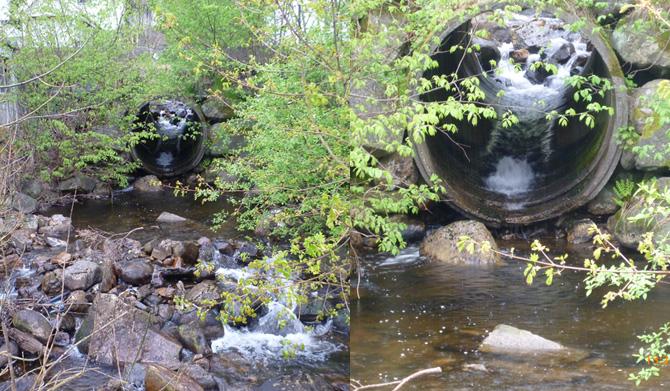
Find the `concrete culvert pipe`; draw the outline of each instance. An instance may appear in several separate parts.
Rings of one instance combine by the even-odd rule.
[[[627,95],[622,70],[615,54],[604,36],[592,33],[594,25],[587,23],[579,34],[563,29],[565,24],[577,20],[576,16],[561,12],[537,16],[534,11],[526,10],[514,15],[505,29],[487,23],[486,15],[494,9],[483,7],[480,12],[448,25],[441,36],[441,43],[433,49],[433,57],[440,66],[423,73],[424,78],[457,73],[460,78],[478,75],[480,85],[486,96],[482,103],[495,108],[499,118],[509,109],[521,120],[518,124],[507,128],[503,127],[500,120],[481,120],[475,127],[464,121],[452,123],[458,127],[457,133],[440,132],[416,147],[416,163],[424,179],[430,183],[434,174],[441,179],[446,188],[446,199],[463,213],[493,226],[531,223],[554,217],[583,205],[595,197],[608,181],[619,161],[621,153],[615,139],[617,129],[627,126],[628,116]],[[567,127],[546,119],[546,113],[553,110],[562,113],[573,107],[578,113],[586,110],[583,102],[575,103],[572,90],[565,81],[568,76],[577,74],[584,76],[596,75],[610,80],[613,86],[603,97],[596,96],[593,100],[615,109],[613,116],[604,111],[596,115],[595,127],[591,128],[575,118],[570,119]],[[445,101],[451,94],[442,89],[421,94],[423,102]],[[536,70],[531,64],[538,61],[555,64],[559,74],[551,75]],[[481,50],[468,54],[463,50],[449,53],[454,45],[467,46],[480,45]],[[472,31],[486,29],[492,34],[485,40],[474,37]],[[492,59],[497,61],[495,67],[490,65]]]
[[[183,102],[175,100],[148,101],[139,110],[134,131],[139,132],[147,132],[151,135],[131,149],[133,157],[141,162],[146,170],[161,177],[169,177],[183,174],[195,168],[203,158],[205,149],[206,132],[207,128],[203,121],[203,116],[197,110]]]

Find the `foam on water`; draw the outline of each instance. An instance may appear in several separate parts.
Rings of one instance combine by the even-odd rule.
[[[282,360],[282,352],[286,350],[295,352],[297,358],[301,360],[315,362],[325,361],[330,354],[340,350],[337,344],[318,338],[329,332],[331,321],[322,326],[317,326],[314,330],[288,334],[284,336],[260,332],[255,332],[245,328],[240,329],[224,326],[225,332],[224,337],[212,341],[211,348],[216,353],[221,353],[235,350],[251,360],[266,362]]]
[[[398,255],[391,257],[387,258],[379,264],[380,267],[415,263],[421,261],[418,247],[407,247],[401,251]]]
[[[490,190],[508,196],[508,197],[525,193],[530,189],[535,178],[535,174],[531,166],[526,159],[522,159],[506,156],[498,160],[494,173],[485,180],[486,187]]]

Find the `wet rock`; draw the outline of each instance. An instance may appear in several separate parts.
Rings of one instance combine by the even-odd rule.
[[[242,242],[239,246],[235,252],[233,257],[236,261],[246,263],[250,262],[252,260],[257,259],[259,255],[259,251],[256,245],[248,242]]]
[[[61,182],[58,186],[58,190],[62,192],[69,192],[86,193],[90,193],[95,189],[97,182],[96,180],[90,177],[82,175],[77,175],[73,177]]]
[[[22,252],[28,250],[32,247],[34,237],[34,233],[29,230],[25,229],[19,229],[12,232],[10,237],[10,241],[12,245],[18,252]]]
[[[174,246],[175,242],[171,240],[164,240],[152,247],[151,257],[158,261],[162,261],[172,256],[173,244]]]
[[[197,324],[191,323],[189,324],[185,324],[178,326],[177,330],[179,339],[184,346],[195,353],[206,355],[211,353],[211,349],[205,336],[201,328]]]
[[[40,226],[38,232],[46,236],[61,239],[66,239],[71,231],[72,230],[71,219],[59,214],[51,216],[51,217],[44,226]]]
[[[283,305],[277,302],[268,303],[268,312],[260,318],[256,330],[265,333],[284,336],[291,334],[300,333],[304,331],[304,326],[293,312]]]
[[[636,132],[640,135],[635,147],[641,151],[632,155],[636,170],[655,171],[670,168],[670,152],[666,147],[670,140],[670,125],[664,124],[661,117],[652,106],[656,102],[663,100],[670,100],[670,80],[653,80],[634,90],[630,104],[629,116]]]
[[[204,180],[208,183],[213,184],[217,183],[226,184],[233,184],[239,182],[240,180],[238,177],[227,172],[224,169],[210,166],[204,174]]]
[[[114,271],[114,260],[107,258],[103,263],[101,267],[102,273],[102,277],[101,282],[99,288],[101,293],[106,293],[112,290],[117,284],[117,279],[116,274]]]
[[[145,391],[204,391],[203,387],[192,378],[184,373],[175,372],[163,366],[154,364],[150,364],[146,366],[145,385]]]
[[[19,347],[23,351],[31,354],[37,356],[41,356],[44,349],[44,345],[30,334],[11,327],[8,331],[9,336]]]
[[[575,48],[573,44],[569,42],[565,42],[560,44],[560,46],[556,48],[551,48],[551,54],[549,54],[548,59],[549,62],[555,64],[565,64],[572,56],[575,52]]]
[[[198,365],[193,364],[189,364],[180,369],[180,370],[194,380],[199,384],[205,389],[218,389],[217,383],[213,376],[209,373],[205,369]]]
[[[207,340],[211,340],[223,337],[225,333],[225,331],[221,323],[217,318],[218,312],[215,310],[208,311],[204,319],[200,318],[195,310],[180,314],[178,321],[179,325],[191,325],[199,327]]]
[[[638,215],[648,208],[652,208],[656,207],[655,203],[647,204],[642,197],[633,197],[614,215],[608,219],[608,229],[619,242],[624,246],[629,248],[636,249],[644,234],[648,232],[653,232],[653,238],[657,243],[663,241],[666,236],[670,234],[670,216],[664,216],[661,212],[650,217],[649,222],[645,219],[631,221],[630,218]],[[658,179],[655,186],[661,193],[670,186],[670,177],[663,177]]]
[[[47,245],[51,247],[65,247],[67,246],[67,242],[63,240],[55,238],[50,237],[46,237],[45,242],[46,240]]]
[[[15,314],[12,321],[13,326],[19,330],[31,334],[41,342],[46,343],[50,336],[53,330],[52,326],[44,316],[38,312],[33,310],[24,309],[17,312]]]
[[[620,20],[612,34],[612,45],[622,59],[624,63],[631,64],[637,68],[650,68],[660,74],[667,74],[670,70],[670,48],[668,44],[668,36],[660,31],[656,30],[652,23],[646,24],[642,24],[637,21],[650,18],[643,10],[636,10]]]
[[[86,293],[82,290],[78,290],[70,293],[70,294],[66,301],[66,308],[69,308],[69,312],[78,313],[86,313],[89,308],[89,302]]]
[[[544,84],[548,77],[553,74],[550,72],[543,66],[536,67],[530,66],[525,73],[525,77],[534,84]]]
[[[178,223],[187,221],[187,219],[172,213],[166,212],[162,212],[159,216],[156,221],[159,223]]]
[[[100,266],[92,261],[80,260],[73,264],[73,265],[66,268],[63,275],[65,287],[69,290],[85,290],[102,281],[102,270]]]
[[[192,288],[186,292],[185,297],[188,301],[195,303],[199,303],[205,300],[216,300],[220,299],[216,282],[211,280],[206,280],[197,284]]]
[[[489,353],[506,354],[522,354],[536,352],[555,352],[567,349],[563,345],[549,340],[525,330],[519,329],[508,325],[500,324],[484,339],[479,348],[480,351]]]
[[[132,285],[142,285],[150,282],[153,272],[153,265],[144,259],[139,258],[132,260],[126,261],[115,265],[117,273],[122,280]]]
[[[612,215],[617,211],[619,207],[616,203],[616,196],[611,187],[607,185],[594,199],[587,204],[587,208],[588,212],[594,215],[600,216],[605,215]]]
[[[140,192],[159,192],[163,190],[162,184],[160,180],[154,175],[147,175],[136,180],[133,184],[133,190]]]
[[[62,286],[62,270],[56,269],[45,274],[41,282],[41,288],[44,293],[51,296],[55,295],[61,292]]]
[[[37,210],[38,204],[36,200],[32,197],[26,194],[22,193],[16,193],[12,198],[11,208],[15,210],[22,213],[27,214],[33,213]]]
[[[483,254],[477,251],[471,255],[467,251],[459,252],[457,245],[462,236],[467,236],[471,239],[480,244],[486,241],[490,243],[493,250],[497,250],[497,246],[491,234],[485,226],[480,222],[469,220],[455,222],[441,228],[429,234],[420,245],[420,254],[434,261],[458,264],[496,264],[501,262],[500,255],[491,251]]]
[[[83,320],[81,324],[77,330],[74,337],[78,350],[84,354],[88,354],[88,349],[91,335],[93,331],[94,326],[95,314],[90,310],[87,315]]]
[[[463,367],[462,367],[464,371],[473,372],[488,372],[488,370],[484,364],[474,363],[468,363],[463,365]]]
[[[76,327],[76,321],[75,317],[71,314],[70,313],[66,313],[61,316],[59,321],[58,324],[58,330],[69,332],[75,331]]]
[[[567,235],[567,239],[568,243],[573,244],[580,244],[589,242],[594,238],[594,233],[589,231],[593,228],[595,224],[592,220],[588,219],[580,219],[569,224]]]
[[[12,341],[9,341],[9,345],[3,343],[0,347],[0,367],[4,367],[9,361],[8,355],[14,356],[18,355],[18,347],[16,343]]]
[[[510,53],[510,57],[517,63],[525,63],[527,60],[530,54],[529,50],[525,48],[521,49],[515,50]]]
[[[181,344],[159,331],[157,326],[159,319],[124,302],[117,296],[110,294],[97,295],[89,312],[93,325],[91,329],[88,347],[88,356],[93,359],[105,364],[115,364],[117,360],[122,363],[138,362],[153,363],[164,365],[178,365],[181,348]]]
[[[72,259],[72,254],[64,251],[57,254],[53,257],[50,260],[51,263],[61,267],[65,266],[70,264]]]
[[[192,241],[187,241],[183,242],[176,242],[172,247],[172,255],[181,259],[184,263],[192,265],[198,261],[199,251],[199,246],[196,242]]]
[[[53,342],[55,346],[64,347],[69,345],[70,343],[70,337],[68,333],[64,331],[59,331],[54,334]]]

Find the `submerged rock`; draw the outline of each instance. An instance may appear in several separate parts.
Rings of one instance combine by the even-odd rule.
[[[479,350],[483,352],[505,354],[516,353],[553,352],[561,351],[567,349],[562,345],[537,335],[525,330],[520,329],[504,324],[500,324],[488,335],[480,345]]]
[[[162,212],[159,216],[156,221],[159,223],[176,223],[183,222],[187,221],[187,219],[178,215],[167,212]]]
[[[420,254],[434,261],[456,264],[496,264],[501,262],[500,255],[490,251],[484,254],[476,251],[472,255],[465,251],[459,251],[457,245],[462,236],[467,236],[471,239],[480,244],[486,241],[490,242],[492,250],[497,250],[497,246],[493,237],[485,225],[479,222],[471,220],[456,221],[429,234],[420,245]]]

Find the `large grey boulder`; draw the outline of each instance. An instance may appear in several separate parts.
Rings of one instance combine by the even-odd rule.
[[[625,63],[631,64],[639,68],[651,68],[655,70],[660,74],[664,74],[670,71],[670,48],[668,35],[654,28],[637,22],[650,19],[643,11],[635,11],[620,20],[612,34],[612,44],[614,48],[621,57]]]
[[[159,319],[126,303],[116,296],[111,294],[98,294],[94,300],[93,305],[89,311],[88,328],[90,332],[90,337],[87,348],[88,356],[99,363],[114,365],[118,362],[123,363],[139,362],[144,363],[154,363],[171,367],[179,365],[179,357],[182,348],[180,343],[158,330]],[[77,340],[82,340],[85,336],[80,334]]]
[[[63,181],[58,185],[58,190],[62,192],[68,192],[89,193],[95,189],[97,182],[96,180],[90,177],[80,174],[73,177]]]
[[[33,213],[37,210],[38,204],[36,200],[32,197],[26,194],[22,193],[16,193],[13,197],[11,207],[15,210],[22,213],[27,214]]]
[[[46,343],[51,335],[53,329],[50,323],[43,315],[36,311],[27,309],[16,312],[12,320],[13,326],[24,332],[31,334],[41,342]]]
[[[429,234],[423,241],[420,246],[420,254],[434,261],[456,264],[495,264],[501,262],[500,255],[491,251],[484,253],[477,251],[471,254],[466,251],[461,252],[458,248],[458,243],[462,236],[466,236],[478,243],[489,242],[493,250],[497,250],[497,246],[493,237],[485,225],[480,222],[471,220],[456,221]]]
[[[92,261],[80,260],[65,269],[63,274],[64,284],[67,289],[72,291],[79,290],[85,290],[98,283],[102,280],[102,270],[100,266]]]
[[[670,141],[670,124],[662,124],[662,118],[651,106],[661,100],[670,100],[670,80],[653,80],[634,90],[630,104],[630,110],[629,117],[635,130],[640,135],[636,147],[644,152],[633,154],[634,167],[639,170],[657,170],[670,168],[670,149],[668,145]]]
[[[608,219],[608,229],[623,246],[631,248],[637,248],[638,244],[642,239],[644,234],[648,232],[653,232],[653,239],[658,242],[665,240],[670,234],[670,216],[664,216],[660,213],[653,215],[648,219],[636,220],[632,221],[631,218],[637,216],[645,210],[649,210],[659,205],[658,201],[648,202],[642,197],[633,197],[614,215]],[[657,180],[655,185],[660,192],[665,191],[670,185],[670,177],[662,177]]]

